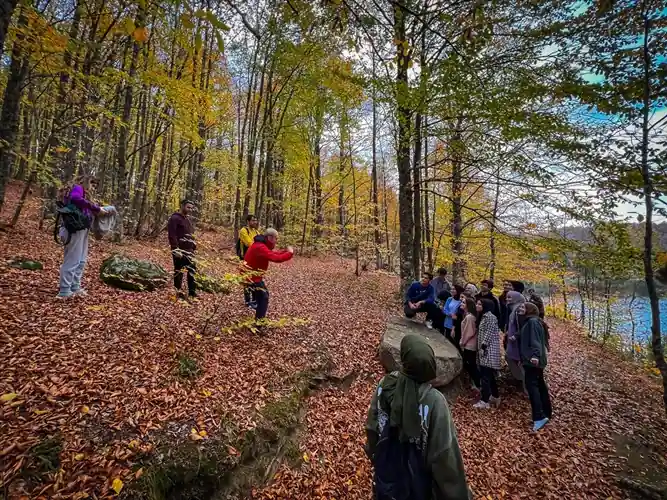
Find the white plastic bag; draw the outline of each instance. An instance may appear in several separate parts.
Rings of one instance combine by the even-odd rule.
[[[95,218],[92,225],[91,232],[96,239],[102,239],[107,234],[111,233],[115,227],[116,223],[117,212],[115,206],[104,206],[103,208],[105,212],[100,212]]]

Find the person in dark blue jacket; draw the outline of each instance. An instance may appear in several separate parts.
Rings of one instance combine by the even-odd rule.
[[[411,318],[415,317],[417,313],[426,312],[426,325],[429,329],[435,327],[441,330],[443,328],[444,318],[435,302],[435,291],[431,283],[433,275],[429,273],[425,273],[420,281],[414,281],[406,291],[404,305],[404,312],[406,317]]]

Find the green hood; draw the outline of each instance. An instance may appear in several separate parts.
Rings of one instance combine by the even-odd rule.
[[[402,369],[400,373],[385,377],[380,398],[381,407],[390,415],[389,421],[391,426],[399,427],[400,433],[400,439],[405,442],[410,438],[418,438],[421,433],[418,404],[419,400],[419,386],[432,380],[436,377],[436,365],[434,353],[424,338],[419,335],[406,335],[401,342],[401,359]]]

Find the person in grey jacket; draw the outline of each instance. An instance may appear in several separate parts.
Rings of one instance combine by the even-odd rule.
[[[443,266],[437,270],[438,275],[431,281],[431,285],[433,286],[435,293],[436,300],[440,302],[442,306],[451,295],[452,289],[451,285],[447,279],[447,271]]]
[[[537,432],[545,426],[552,417],[552,407],[549,393],[544,376],[544,370],[547,364],[547,353],[549,342],[549,333],[548,326],[539,318],[539,309],[535,304],[528,302],[517,307],[517,315],[521,326],[519,337],[520,355],[524,370],[526,388],[528,392],[531,405],[533,425],[533,431]]]

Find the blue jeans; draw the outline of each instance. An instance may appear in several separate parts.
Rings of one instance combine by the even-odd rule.
[[[64,256],[63,263],[60,268],[60,273],[59,296],[69,296],[81,289],[81,282],[87,259],[88,249],[88,240],[89,230],[85,229],[71,234],[70,242],[64,246]],[[62,242],[67,241],[69,234],[64,227],[60,229],[59,235]]]

